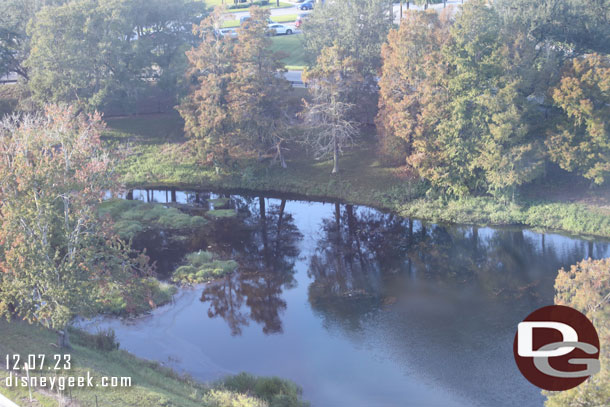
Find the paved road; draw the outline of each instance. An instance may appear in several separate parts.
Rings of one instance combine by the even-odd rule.
[[[271,9],[271,16],[279,16],[293,14],[309,13],[311,11],[302,11],[297,9],[295,5],[291,7],[280,8],[276,9]],[[230,12],[237,20],[244,16],[249,16],[249,11],[241,11],[239,12]]]
[[[279,16],[293,14],[309,13],[312,11],[302,11],[297,9],[297,3],[294,6],[290,7],[275,9],[271,9],[271,16]],[[400,2],[395,1],[393,9],[396,22],[398,23],[400,12]],[[463,2],[468,0],[447,0],[447,7],[454,7],[464,3]],[[241,11],[230,13],[238,19],[244,16],[249,16],[249,11]],[[438,4],[431,4],[427,7],[430,9],[441,10],[444,6],[443,2]],[[424,6],[415,5],[413,1],[410,2],[409,9],[414,10],[423,10]],[[407,10],[406,5],[406,0],[403,4],[403,12]]]

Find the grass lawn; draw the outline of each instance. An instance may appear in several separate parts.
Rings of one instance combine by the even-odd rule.
[[[72,388],[72,396],[78,401],[80,406],[96,406],[96,396],[100,406],[166,406],[201,407],[204,393],[208,391],[208,386],[178,375],[174,372],[157,364],[139,359],[124,351],[99,351],[79,343],[78,334],[72,334],[73,349],[69,352],[72,356],[73,369],[60,373],[69,376],[85,375],[88,370],[93,377],[99,378],[103,376],[132,377],[132,388]],[[51,331],[21,322],[8,322],[3,319],[0,323],[0,354],[4,360],[5,354],[46,354],[46,361],[53,361],[53,354],[63,353],[51,344],[56,342],[56,335]],[[28,389],[16,388],[7,389],[3,383],[0,387],[4,395],[23,406],[30,405],[25,401]],[[53,394],[36,392],[34,395],[40,406],[56,407],[58,403]],[[0,368],[0,381],[8,376],[8,372]],[[43,370],[45,376],[54,376]]]
[[[303,39],[302,35],[295,34],[297,35],[288,35],[276,36],[272,38],[273,43],[272,45],[272,49],[277,52],[281,52],[288,56],[282,59],[287,67],[293,70],[302,70],[306,65],[303,43]]]
[[[121,350],[101,350],[96,347],[94,335],[71,329],[72,350],[60,350],[53,345],[57,338],[55,332],[19,321],[8,322],[2,318],[0,322],[0,357],[4,362],[7,355],[21,355],[21,361],[27,361],[27,355],[45,355],[45,363],[42,370],[30,372],[30,376],[63,377],[66,384],[68,377],[86,377],[88,371],[93,380],[93,387],[72,387],[62,393],[63,404],[56,390],[44,389],[33,389],[33,403],[29,402],[28,389],[14,386],[7,388],[5,380],[10,375],[2,361],[0,371],[0,393],[23,407],[54,407],[68,404],[83,407],[111,406],[116,407],[214,407],[227,406],[227,400],[240,399],[231,406],[251,406],[268,405],[293,407],[309,405],[301,400],[302,390],[294,383],[274,377],[256,377],[243,373],[236,376],[229,376],[211,384],[205,384],[179,374],[155,362],[146,361]],[[98,387],[103,377],[131,378],[131,387]],[[53,354],[71,355],[71,369],[56,372],[47,368],[55,366]]]

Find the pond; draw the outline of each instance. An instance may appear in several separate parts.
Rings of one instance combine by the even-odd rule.
[[[545,398],[520,375],[513,358],[512,343],[518,322],[535,309],[553,303],[553,284],[558,270],[588,257],[608,257],[609,247],[606,241],[588,241],[556,234],[542,234],[519,228],[486,228],[439,225],[400,217],[366,207],[261,196],[177,191],[154,191],[134,190],[127,197],[158,202],[178,202],[184,208],[208,208],[218,196],[230,198],[226,206],[238,214],[218,221],[205,233],[194,232],[186,241],[173,241],[163,234],[145,236],[140,242],[158,264],[161,275],[168,275],[187,252],[205,248],[240,262],[239,272],[204,286],[180,290],[173,304],[159,308],[149,315],[132,320],[106,319],[94,321],[88,329],[114,328],[123,349],[207,381],[244,371],[259,375],[274,375],[290,379],[303,386],[304,396],[314,407],[373,406],[541,406]]]

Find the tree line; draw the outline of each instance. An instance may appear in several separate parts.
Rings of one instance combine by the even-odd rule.
[[[603,184],[609,175],[610,131],[606,122],[610,112],[610,61],[607,56],[609,33],[607,22],[608,12],[601,2],[555,2],[544,0],[529,2],[497,1],[490,4],[482,0],[473,0],[464,5],[458,14],[409,12],[398,30],[392,30],[382,52],[383,64],[380,82],[380,100],[377,120],[383,152],[391,161],[404,161],[433,185],[453,195],[481,192],[497,195],[513,194],[516,188],[543,176],[547,163],[552,162],[567,171],[575,172],[596,184]]]
[[[199,27],[203,40],[188,56],[197,82],[181,107],[187,132],[200,139],[245,147],[257,141],[259,155],[275,146],[276,155],[283,166],[282,145],[301,142],[311,148],[316,158],[334,157],[333,172],[337,172],[340,153],[358,139],[359,128],[375,120],[381,158],[389,164],[406,165],[442,195],[491,194],[500,197],[514,197],[519,187],[545,177],[551,165],[586,178],[594,185],[604,184],[610,172],[610,133],[606,121],[610,111],[608,41],[610,37],[607,1],[499,1],[472,0],[456,11],[447,9],[442,12],[407,11],[398,28],[393,28],[392,16],[383,0],[359,0],[352,4],[333,2],[318,8],[303,26],[303,42],[310,65],[302,74],[311,94],[301,108],[299,124],[275,111],[266,111],[260,102],[250,107],[249,118],[256,117],[271,128],[246,126],[235,116],[249,110],[246,102],[237,108],[229,87],[241,89],[241,102],[249,95],[259,102],[265,88],[275,98],[271,105],[286,105],[287,91],[278,91],[282,81],[255,75],[257,86],[249,89],[240,85],[234,72],[246,62],[237,50],[255,46],[252,35],[264,38],[265,11],[253,11],[252,26],[240,27],[237,40],[213,35],[220,20],[208,20]],[[212,53],[223,53],[227,65],[214,65],[214,69],[230,68],[221,73],[200,68],[213,62]],[[279,65],[279,56],[268,52],[267,69]],[[287,120],[281,126],[270,118]],[[258,45],[269,47],[263,38]]]
[[[138,103],[155,92],[155,96],[175,100],[181,95],[184,72],[187,64],[185,53],[194,43],[192,25],[198,23],[207,12],[205,3],[195,0],[3,0],[0,21],[0,76],[14,71],[26,82],[31,101],[36,109],[48,103],[69,103],[90,111],[112,105],[130,113],[135,113]],[[157,85],[153,89],[151,81]]]

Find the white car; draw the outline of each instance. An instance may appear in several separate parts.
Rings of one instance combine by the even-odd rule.
[[[234,28],[225,28],[217,31],[219,35],[225,37],[225,36],[233,38],[236,38],[238,34],[237,35],[237,30]]]
[[[284,34],[288,35],[293,34],[294,30],[293,28],[282,24],[272,23],[274,24],[269,24],[268,27],[272,32],[274,35]]]

